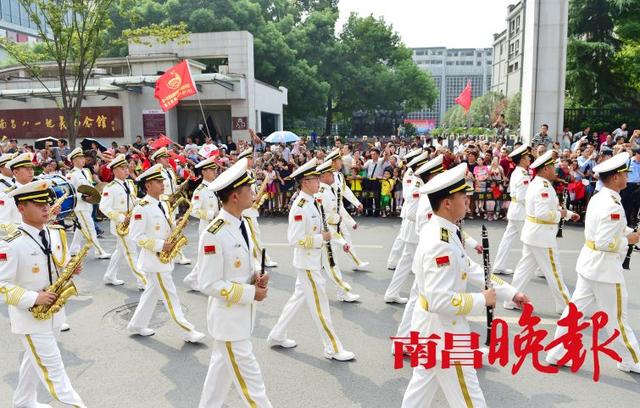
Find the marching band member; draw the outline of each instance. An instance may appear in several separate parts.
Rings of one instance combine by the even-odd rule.
[[[77,407],[85,407],[84,403],[72,386],[64,367],[56,339],[65,319],[65,311],[64,307],[47,320],[36,319],[29,309],[37,305],[51,306],[57,299],[57,294],[45,291],[56,279],[69,260],[64,228],[57,226],[48,226],[51,197],[50,182],[45,180],[38,180],[19,186],[10,192],[6,198],[14,200],[22,219],[18,229],[0,242],[0,301],[8,304],[11,331],[20,338],[25,350],[19,372],[19,378],[13,398],[13,407],[51,407],[37,402],[38,383],[41,383],[53,399],[65,404]],[[75,272],[80,273],[81,265]]]
[[[526,193],[525,202],[525,208],[526,216],[521,236],[523,247],[522,257],[518,263],[514,273],[512,284],[517,290],[523,290],[531,279],[537,267],[543,272],[555,303],[557,313],[561,314],[569,300],[570,296],[569,291],[564,283],[561,265],[559,261],[556,234],[560,218],[567,220],[571,219],[575,221],[579,220],[580,216],[566,209],[560,209],[558,199],[552,183],[556,176],[552,149],[537,158],[530,167],[536,171],[536,175],[530,183]],[[509,301],[505,301],[503,306],[507,309],[514,309],[515,305]]]
[[[507,217],[508,223],[499,246],[493,265],[493,273],[509,275],[513,273],[513,270],[506,268],[508,254],[513,245],[515,239],[521,234],[524,224],[526,214],[525,207],[526,192],[530,181],[528,170],[532,160],[532,156],[528,145],[522,145],[509,154],[509,158],[517,165],[510,176],[509,189],[511,200],[507,213]]]
[[[148,327],[158,299],[162,299],[165,307],[173,320],[183,331],[183,339],[187,342],[197,343],[203,339],[205,335],[195,330],[193,325],[187,321],[183,314],[181,304],[172,277],[175,262],[162,263],[157,255],[162,251],[167,251],[171,249],[171,243],[166,241],[175,226],[166,202],[159,200],[164,191],[164,181],[161,164],[156,164],[137,177],[139,185],[144,187],[146,195],[133,209],[130,230],[130,236],[140,248],[140,252],[137,262],[137,268],[144,273],[147,280],[147,284],[132,318],[127,327],[130,332],[146,337],[156,333]]]
[[[349,215],[345,208],[339,205],[335,191],[331,186],[334,181],[334,173],[332,167],[332,162],[329,160],[319,165],[317,169],[320,179],[320,185],[318,193],[315,196],[317,201],[322,207],[325,213],[327,225],[331,232],[331,240],[330,242],[332,254],[336,254],[338,245],[342,250],[349,249],[349,245],[346,241],[336,230],[336,226],[340,223],[342,218]],[[360,296],[352,291],[351,285],[343,280],[342,273],[339,266],[335,264],[335,260],[330,260],[327,245],[322,252],[322,258],[323,268],[329,277],[335,284],[337,288],[337,297],[339,301],[348,302],[354,302],[359,300]],[[330,263],[334,263],[333,267]]]
[[[162,172],[164,187],[164,194],[163,198],[175,193],[178,188],[178,178],[174,170],[169,161],[169,154],[166,147],[162,147],[156,151],[151,155],[151,159],[157,164],[162,164]],[[182,251],[181,251],[178,258],[175,262],[180,265],[187,265],[191,263],[190,259],[186,258]],[[177,216],[177,213],[173,213],[170,217],[174,223]]]
[[[78,192],[76,200],[76,205],[74,209],[74,213],[77,219],[77,224],[73,239],[70,248],[71,254],[75,255],[83,244],[86,239],[90,239],[95,250],[96,258],[101,259],[109,259],[111,255],[104,250],[99,243],[92,215],[93,211],[93,205],[84,200],[84,195]],[[66,177],[76,189],[83,185],[87,185],[93,187],[93,177],[89,169],[84,168],[85,164],[85,157],[82,148],[78,147],[71,152],[68,156],[74,167]]]
[[[444,338],[446,333],[460,333],[469,334],[471,330],[466,316],[485,314],[487,306],[494,307],[497,299],[512,300],[518,304],[528,302],[528,298],[513,287],[495,276],[490,277],[495,287],[481,292],[468,292],[467,283],[484,289],[484,269],[467,256],[460,238],[460,231],[457,224],[465,215],[468,204],[465,179],[468,166],[464,163],[436,176],[423,187],[433,210],[433,215],[430,221],[421,228],[420,243],[413,263],[419,295],[419,304],[414,311],[411,328],[423,337],[438,335]],[[435,367],[426,370],[422,364],[414,369],[402,403],[402,408],[430,407],[439,385],[443,389],[445,397],[451,407],[487,407],[474,367],[455,362],[453,367],[442,369],[438,352]]]
[[[394,241],[387,260],[387,269],[392,270],[396,268],[402,254],[404,247],[404,241],[402,240],[400,231],[399,231]],[[403,204],[401,208],[400,216],[403,220],[406,212],[406,208],[404,204],[404,199],[411,187],[413,172],[411,168],[407,168],[402,177],[402,186]],[[423,148],[417,148],[409,152],[403,157],[403,161],[407,162],[423,152]]]
[[[640,348],[634,332],[629,323],[628,293],[622,267],[622,263],[627,251],[628,245],[635,245],[639,240],[640,234],[628,228],[624,209],[621,203],[620,191],[626,187],[629,158],[629,153],[623,152],[597,165],[593,169],[603,184],[603,188],[590,199],[586,212],[584,233],[586,240],[577,260],[576,269],[578,274],[576,286],[571,300],[580,312],[588,316],[599,310],[603,311],[610,317],[606,329],[611,336],[616,328],[621,333],[610,346],[623,358],[617,365],[618,369],[627,372],[640,373]],[[564,346],[560,344],[552,349],[547,356],[546,361],[556,366],[565,354]],[[566,326],[557,326],[555,334],[555,340],[567,332]],[[563,312],[562,317],[568,315],[568,306]]]
[[[267,297],[269,275],[256,273],[252,254],[253,244],[248,235],[248,228],[242,212],[253,204],[253,193],[250,185],[256,181],[247,173],[247,159],[241,159],[204,188],[220,197],[222,208],[216,218],[201,235],[198,247],[198,279],[202,292],[209,295],[207,315],[209,332],[214,339],[213,350],[200,401],[200,408],[222,408],[232,382],[246,407],[272,407],[266,392],[261,371],[252,349],[251,336],[255,322],[256,304]]]
[[[364,270],[369,264],[369,262],[363,261],[357,256],[353,247],[353,241],[351,236],[350,229],[356,230],[358,225],[351,215],[347,211],[343,211],[345,199],[352,203],[360,212],[363,206],[347,185],[344,176],[341,172],[342,166],[342,159],[340,153],[340,149],[336,148],[326,156],[325,161],[331,163],[334,177],[333,181],[329,187],[335,196],[341,198],[337,204],[342,215],[336,228],[336,232],[346,241],[348,250],[346,252],[355,264],[354,270]]]
[[[12,159],[8,160],[5,165],[13,175],[13,184],[8,188],[3,190],[3,193],[0,193],[0,231],[1,235],[7,235],[14,231],[17,226],[23,221],[14,200],[8,198],[7,194],[14,189],[25,185],[33,181],[34,177],[34,168],[32,160],[33,156],[29,153],[15,154]]]
[[[263,247],[261,237],[261,230],[258,222],[259,210],[252,205],[252,206],[243,211],[243,217],[245,217],[248,226],[250,230],[250,235],[253,242],[253,252],[254,260],[258,265],[261,261],[260,256]],[[253,168],[254,164],[253,153],[253,148],[247,148],[238,155],[237,160],[245,158],[247,159],[248,173],[253,179],[257,179]],[[265,262],[265,267],[277,267],[278,264],[267,255]],[[257,193],[255,183],[252,187],[254,195]],[[259,200],[261,198],[256,196],[255,200]]]
[[[6,165],[14,156],[14,154],[7,153],[0,155],[0,192],[4,191],[14,186],[14,182],[12,172]]]
[[[420,195],[417,206],[412,206],[417,208],[415,218],[416,233],[418,236],[418,246],[420,246],[421,230],[433,216],[433,212],[429,200],[428,196],[425,191],[426,185],[419,188]],[[408,337],[410,330],[411,322],[418,296],[418,287],[415,277],[412,285],[408,302],[405,306],[402,318],[397,330],[396,337]],[[415,177],[419,177],[423,182],[427,182],[445,170],[443,166],[443,155],[439,155],[422,165],[413,173]],[[436,238],[433,237],[424,237],[432,240]],[[411,272],[415,275],[415,272],[412,266]]]
[[[117,278],[118,269],[124,257],[136,280],[138,289],[143,290],[146,284],[146,279],[143,274],[137,270],[135,263],[137,256],[137,249],[129,234],[121,235],[117,232],[117,226],[130,222],[131,213],[136,203],[137,191],[134,181],[129,179],[129,167],[124,155],[119,153],[107,166],[113,173],[115,179],[104,188],[99,205],[99,210],[110,219],[110,232],[116,239],[116,249],[113,254],[108,267],[103,277],[104,283],[116,286],[123,285],[124,281]]]
[[[198,238],[205,231],[212,220],[217,216],[220,209],[219,199],[214,192],[209,187],[211,183],[216,177],[216,172],[218,167],[213,157],[200,161],[195,167],[201,171],[202,178],[202,182],[194,191],[192,198],[192,215],[199,219]],[[191,271],[182,281],[193,291],[198,291],[198,261]]]
[[[269,334],[267,341],[271,347],[278,346],[285,348],[291,348],[297,345],[295,341],[287,337],[287,327],[302,304],[306,302],[324,346],[324,356],[329,359],[344,361],[355,359],[355,354],[344,349],[335,331],[332,323],[328,301],[325,290],[325,280],[322,274],[322,248],[330,242],[331,232],[324,232],[319,208],[313,196],[319,191],[319,180],[316,168],[316,159],[314,158],[296,169],[289,177],[296,180],[299,185],[299,193],[292,205],[289,214],[289,222],[287,235],[289,244],[294,247],[293,265],[297,273],[294,293],[287,302],[278,321]]]
[[[403,187],[404,202],[403,203],[403,211],[405,211],[405,216],[402,220],[400,231],[400,236],[404,243],[402,254],[384,296],[384,302],[390,303],[407,304],[408,298],[400,296],[400,290],[403,284],[411,272],[412,264],[418,241],[415,224],[418,201],[420,195],[419,190],[423,184],[422,179],[413,173],[409,180]],[[430,156],[430,152],[427,150],[416,156],[406,165],[413,171],[423,164],[429,161]],[[407,190],[405,195],[405,186]]]

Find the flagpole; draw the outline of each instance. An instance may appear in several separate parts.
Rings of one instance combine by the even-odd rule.
[[[200,93],[191,74],[190,66],[189,61],[190,60],[186,59],[187,63],[187,66],[189,70],[189,75],[194,83],[194,87],[196,91],[196,94],[198,102],[203,119],[204,125],[207,131],[207,133],[213,140],[213,136],[209,129],[203,108],[199,94]]]

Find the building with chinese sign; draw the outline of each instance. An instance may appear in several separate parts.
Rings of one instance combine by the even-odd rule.
[[[214,138],[225,141],[228,135],[235,139],[248,138],[248,129],[252,128],[265,134],[282,129],[283,117],[283,106],[287,104],[287,88],[277,88],[258,81],[254,75],[253,35],[245,31],[190,34],[188,45],[174,43],[145,45],[141,44],[129,44],[129,56],[122,58],[100,58],[87,85],[80,120],[80,137],[91,137],[106,142],[131,143],[138,134],[150,137],[163,133],[175,140],[183,141],[187,136],[202,137],[207,127]],[[45,82],[49,92],[21,66],[12,66],[0,70],[0,137],[5,136],[27,143],[32,139],[50,136],[63,137],[66,125],[62,113],[56,106],[60,93],[55,64],[42,64],[44,75],[53,79]],[[187,58],[199,93],[180,101],[179,105],[164,114],[154,96],[155,81],[165,70]]]

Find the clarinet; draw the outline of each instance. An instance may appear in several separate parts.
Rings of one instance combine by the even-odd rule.
[[[634,247],[631,243],[628,247],[622,266],[624,270],[629,270],[630,268],[630,262]],[[635,227],[632,232],[637,232],[639,228],[638,222],[640,221],[640,210],[639,210],[637,218],[637,222]]]
[[[265,265],[266,253],[266,249],[264,248],[262,248],[261,255],[261,267],[260,276],[263,276],[265,272]]]
[[[564,218],[561,217],[561,218],[558,224],[558,228],[556,236],[558,238],[562,238],[563,236],[563,232]],[[566,209],[567,203],[567,189],[565,185],[562,196],[562,208]]]
[[[338,185],[337,190],[336,196],[337,198],[337,213],[340,217],[340,210],[342,202],[341,191],[340,187]],[[336,231],[339,235],[340,233],[341,217],[336,227]]]
[[[483,223],[482,228],[482,238],[483,256],[483,260],[485,283],[485,291],[493,287],[491,280],[491,269],[489,249],[489,243],[488,232],[486,227]],[[492,325],[494,310],[492,307],[487,306],[486,310],[487,324],[487,332],[485,344],[487,346],[489,346],[491,337]]]
[[[330,267],[334,268],[336,264],[334,260],[334,258],[330,240],[325,243],[326,246],[329,263]],[[325,232],[329,232],[328,226],[327,222],[324,208],[322,204],[323,203],[318,203],[319,205],[318,206],[320,210],[323,227],[323,231]]]

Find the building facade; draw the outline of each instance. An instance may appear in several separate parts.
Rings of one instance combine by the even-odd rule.
[[[151,137],[163,133],[175,140],[183,141],[189,136],[204,139],[206,129],[217,139],[223,141],[230,135],[235,140],[248,138],[248,128],[268,134],[276,130],[282,130],[283,106],[287,104],[288,90],[283,87],[277,88],[259,81],[254,77],[253,37],[251,33],[243,31],[189,34],[189,45],[173,43],[147,45],[129,43],[129,56],[122,58],[107,58],[99,59],[87,84],[80,121],[80,137],[91,137],[106,142],[131,143],[137,135]],[[56,107],[56,100],[60,100],[60,85],[54,80],[46,80],[48,91],[21,66],[17,65],[0,69],[0,137],[5,136],[27,142],[31,139],[51,136],[64,137],[65,124]],[[155,81],[166,69],[188,58],[194,82],[199,89],[198,94],[184,99],[174,108],[163,113],[154,95]],[[44,77],[56,78],[55,63],[42,64]],[[214,70],[207,63],[212,60],[225,61]]]
[[[494,34],[492,76],[493,80],[491,91],[497,92],[509,98],[519,92],[522,87],[522,70],[523,56],[525,12],[524,1],[507,6],[507,27],[504,31]]]
[[[0,0],[0,38],[6,38],[13,42],[26,43],[37,43],[38,35],[35,24],[31,21],[26,13],[20,4],[18,0]],[[4,49],[0,46],[0,64],[5,61],[8,57]]]
[[[455,99],[464,88],[468,80],[471,80],[473,97],[481,96],[490,89],[492,80],[491,66],[492,62],[492,48],[459,48],[429,47],[427,48],[413,48],[413,60],[418,67],[430,73],[434,79],[438,92],[438,97],[435,103],[431,108],[407,114],[407,121],[412,123],[421,131],[431,130],[443,122],[445,112],[455,104]]]

